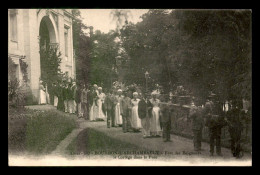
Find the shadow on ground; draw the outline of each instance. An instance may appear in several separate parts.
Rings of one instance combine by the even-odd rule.
[[[90,128],[87,128],[80,132],[77,137],[73,140],[66,150],[66,153],[73,155],[82,154],[92,154],[96,152],[103,152],[104,154],[114,152],[118,153],[122,152],[131,151],[147,151],[149,150],[136,146],[136,145],[125,142],[118,139],[112,138],[103,133]]]

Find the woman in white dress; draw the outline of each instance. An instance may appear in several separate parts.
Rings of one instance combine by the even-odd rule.
[[[46,92],[45,90],[46,94],[46,103],[49,104],[50,104],[50,97],[48,91],[47,82],[46,84]]]
[[[46,96],[45,89],[43,85],[43,81],[41,79],[40,81],[39,84],[40,82],[39,87],[39,94],[40,92],[39,99],[39,104],[46,104]]]
[[[98,87],[95,83],[93,87],[94,87],[92,94],[91,94],[93,102],[91,106],[90,111],[89,120],[92,121],[96,120],[96,119],[98,115],[97,97],[99,94],[98,89],[97,91]]]
[[[152,99],[150,99],[150,101],[153,107],[152,110],[151,126],[150,131],[152,136],[155,136],[160,137],[162,134],[162,130],[160,125],[159,114],[160,109],[159,106],[160,101],[157,97],[159,94],[155,91],[153,91],[151,95],[152,95]]]
[[[138,97],[138,93],[136,92],[134,92],[133,95],[133,99],[131,101],[133,107],[132,108],[132,112],[131,119],[132,127],[134,131],[140,131],[141,127],[142,129],[141,120],[138,115],[138,106],[140,99],[136,98]]]
[[[97,119],[99,120],[103,120],[103,122],[106,118],[105,114],[103,113],[102,106],[104,102],[105,96],[105,95],[102,91],[102,87],[99,87],[98,90],[99,91],[97,103],[98,103],[98,114]]]
[[[53,83],[54,95],[54,107],[57,107],[58,103],[57,91],[58,91],[56,83]]]
[[[122,122],[122,117],[120,109],[120,101],[121,101],[123,97],[122,94],[122,90],[120,89],[118,89],[118,94],[115,98],[116,102],[114,103],[116,103],[115,110],[115,126],[122,126],[123,120]]]

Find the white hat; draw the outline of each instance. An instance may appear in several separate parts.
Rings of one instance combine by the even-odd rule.
[[[136,92],[134,92],[133,95],[138,95],[138,93]]]
[[[160,93],[156,90],[155,90],[150,94],[153,95],[158,95]]]
[[[102,90],[102,87],[98,87],[98,90]]]
[[[97,87],[97,85],[95,84],[92,86]]]
[[[118,92],[122,92],[122,90],[120,89],[118,89]]]

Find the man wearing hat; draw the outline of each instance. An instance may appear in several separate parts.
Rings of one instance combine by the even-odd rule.
[[[76,107],[77,105],[75,101],[76,93],[77,89],[76,84],[76,82],[72,82],[72,84],[70,88],[70,94],[71,92],[69,102],[68,101],[69,106],[69,113],[73,113],[73,115],[76,111]]]
[[[242,121],[243,117],[243,113],[239,108],[239,103],[237,99],[233,101],[233,103],[232,107],[227,113],[225,120],[228,126],[228,130],[230,134],[231,142],[231,151],[234,157],[239,158],[240,156],[241,147],[240,146],[241,134],[243,129],[243,125]]]
[[[107,128],[110,128],[111,127],[111,123],[113,128],[115,126],[114,117],[114,109],[115,111],[113,101],[114,100],[113,97],[112,91],[113,90],[109,91],[105,98],[104,102],[103,106],[104,104],[104,109],[107,114]]]
[[[214,155],[214,151],[215,139],[216,141],[216,152],[218,156],[222,156],[221,151],[221,128],[223,127],[224,119],[223,115],[221,111],[221,108],[219,108],[220,105],[213,102],[212,100],[216,95],[212,93],[208,96],[208,97],[205,107],[204,112],[206,119],[205,127],[206,125],[209,129],[210,145],[210,155],[212,156]]]
[[[88,116],[88,108],[89,110],[88,105],[88,90],[86,88],[85,84],[83,84],[82,93],[81,95],[83,96],[81,97],[82,101],[81,106],[82,104],[81,108],[82,106],[83,116],[86,120]]]
[[[150,102],[147,98],[145,94],[143,97],[142,95],[140,102],[138,104],[138,115],[141,120],[142,129],[143,137],[144,138],[149,138],[150,136],[150,130],[151,116],[152,116],[151,112],[152,108],[152,104]]]
[[[130,117],[130,111],[132,106],[131,103],[131,98],[130,98],[128,93],[126,92],[128,91],[124,91],[124,95],[121,101],[120,102],[120,110],[122,117],[123,123],[122,128],[124,133],[129,132],[131,128]]]
[[[195,106],[193,102],[192,101],[191,107],[189,113],[189,119],[193,120],[192,121],[193,140],[194,146],[194,150],[197,151],[201,151],[202,132],[202,131],[204,124],[204,122],[202,114],[202,108],[200,107]]]
[[[163,136],[162,134],[163,138],[163,141],[166,142],[171,142],[170,136],[171,128],[171,112],[172,112],[168,103],[167,105],[165,104],[160,104],[160,110],[159,114],[160,116],[160,120],[162,124]]]
[[[69,111],[68,105],[69,97],[69,87],[68,82],[64,82],[63,97],[64,95],[64,109],[65,113],[68,113]]]

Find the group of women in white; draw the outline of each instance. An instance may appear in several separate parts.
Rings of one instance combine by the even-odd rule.
[[[152,97],[149,101],[152,106],[152,112],[150,117],[149,115],[146,119],[145,117],[145,126],[143,123],[141,118],[139,117],[138,110],[139,103],[141,99],[140,100],[141,95],[136,92],[133,93],[133,99],[131,99],[131,107],[132,105],[131,111],[130,118],[132,129],[136,130],[134,131],[146,130],[142,133],[145,133],[144,136],[162,136],[162,130],[160,124],[159,114],[160,110],[159,105],[160,101],[158,98],[159,94],[158,91],[153,91],[151,95]]]
[[[153,91],[151,95],[153,96],[149,100],[152,105],[152,111],[151,116],[147,118],[147,120],[146,127],[142,126],[141,118],[139,118],[138,111],[138,105],[141,99],[140,100],[141,95],[136,92],[133,93],[133,98],[129,99],[130,103],[130,121],[131,129],[134,131],[140,131],[143,129],[148,130],[150,136],[161,136],[162,134],[162,130],[160,125],[159,116],[159,112],[160,110],[159,105],[160,101],[158,98],[159,94],[157,91]],[[102,88],[97,86],[98,85],[94,85],[94,92],[96,93],[96,97],[93,101],[93,103],[90,108],[89,120],[91,121],[98,120],[106,120],[107,118],[107,113],[102,110],[102,106],[106,97],[106,95],[102,92]],[[116,128],[117,126],[121,127],[123,123],[123,119],[122,118],[120,105],[121,101],[124,97],[122,94],[122,89],[118,89],[117,94],[110,94],[108,95],[113,96],[112,101],[114,102],[112,102],[114,106],[114,113],[113,113],[114,121]]]
[[[93,99],[93,103],[90,108],[89,119],[91,121],[100,120],[104,120],[106,119],[106,115],[104,113],[102,109],[102,104],[103,104],[105,99],[105,95],[102,91],[102,87],[98,87],[97,85],[94,85],[94,89],[95,97]]]

